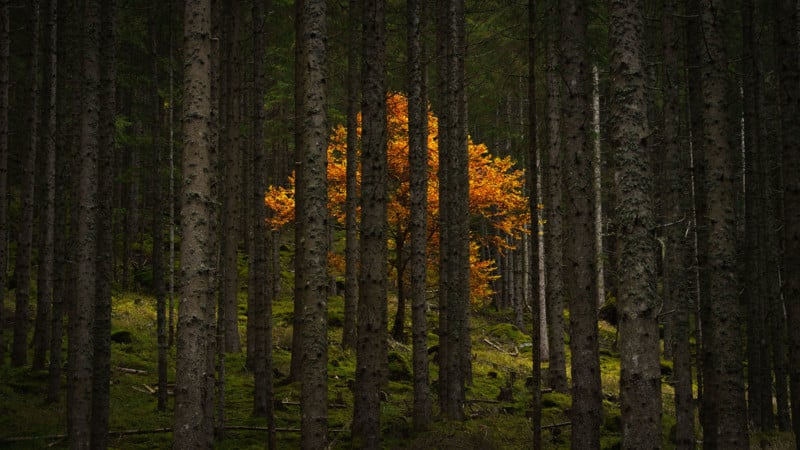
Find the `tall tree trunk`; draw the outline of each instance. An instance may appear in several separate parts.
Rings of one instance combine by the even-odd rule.
[[[397,308],[393,323],[392,332],[392,338],[398,342],[405,342],[405,314],[406,306],[405,275],[406,260],[404,256],[405,250],[405,232],[401,224],[397,230],[397,234],[395,237],[395,249],[396,257],[395,261],[396,285]]]
[[[244,180],[240,179],[241,169],[240,147],[243,137],[240,132],[242,122],[240,101],[243,81],[240,44],[241,38],[239,1],[225,3],[223,17],[224,52],[223,59],[227,57],[227,62],[222,69],[225,73],[221,96],[224,102],[224,142],[221,154],[225,177],[223,184],[224,194],[224,204],[221,223],[222,242],[221,259],[221,287],[220,291],[219,322],[223,335],[224,351],[229,352],[239,352],[241,344],[238,329],[238,248],[241,231],[239,225],[241,218],[240,197]]]
[[[55,216],[56,150],[57,137],[56,132],[57,66],[57,36],[58,0],[49,0],[42,15],[46,18],[44,39],[46,39],[43,78],[43,103],[40,157],[43,162],[43,192],[41,196],[44,204],[40,210],[39,229],[39,255],[37,275],[37,303],[35,327],[33,343],[34,351],[32,366],[33,370],[45,370],[46,358],[50,346],[51,316],[53,289]]]
[[[412,341],[413,387],[414,403],[412,417],[414,429],[422,432],[430,427],[432,415],[431,393],[429,381],[427,306],[427,232],[428,175],[430,170],[428,163],[428,122],[424,58],[425,54],[422,33],[424,26],[424,0],[409,0],[407,4],[408,92],[409,143],[410,199],[411,216],[410,220],[411,258]]]
[[[626,448],[658,448],[661,442],[661,393],[659,331],[657,316],[659,301],[656,291],[655,266],[656,248],[649,149],[646,144],[647,130],[647,110],[643,56],[643,29],[642,2],[615,1],[610,4],[610,29],[612,100],[610,115],[610,137],[617,161],[616,184],[618,204],[615,213],[619,234],[619,288],[618,299],[621,366],[620,384],[622,421],[622,446]]]
[[[93,326],[94,342],[92,409],[92,448],[105,449],[108,445],[107,439],[110,408],[110,369],[111,347],[110,343],[112,300],[111,284],[113,275],[112,260],[113,237],[111,232],[112,210],[113,151],[115,143],[116,97],[116,69],[115,52],[116,30],[116,0],[106,0],[100,5],[101,25],[100,29],[101,43],[99,51],[101,69],[99,98],[100,102],[97,165],[96,270],[95,314]]]
[[[783,210],[784,242],[783,264],[785,285],[783,290],[789,328],[789,364],[793,428],[796,440],[800,441],[800,328],[796,324],[800,323],[800,126],[796,120],[800,112],[800,69],[798,65],[798,18],[797,1],[779,0],[777,4],[777,43],[779,90],[781,147],[783,156],[782,167],[784,211]]]
[[[754,29],[755,7],[753,0],[745,0],[742,4],[743,72],[742,77],[744,137],[744,161],[745,193],[744,220],[745,234],[748,238],[743,240],[744,261],[743,274],[744,285],[743,302],[747,316],[746,346],[747,350],[747,401],[749,419],[755,430],[770,430],[773,426],[774,421],[772,397],[771,353],[763,350],[767,343],[767,323],[771,320],[768,313],[766,292],[762,291],[761,279],[767,276],[764,265],[764,234],[763,221],[766,200],[758,198],[763,181],[760,165],[760,154],[763,150],[759,133],[761,114],[760,108],[761,80],[756,44],[756,33]]]
[[[727,55],[725,51],[723,30],[727,12],[721,3],[704,0],[702,4],[702,21],[706,51],[702,74],[704,132],[703,137],[707,168],[705,183],[707,190],[707,262],[709,295],[708,302],[703,308],[704,386],[703,411],[704,447],[709,448],[747,448],[748,444],[743,374],[741,361],[742,343],[740,331],[736,255],[735,214],[734,210],[735,192],[733,173],[734,150],[728,141],[733,125],[728,109],[726,94]]]
[[[8,155],[9,151],[8,142],[9,84],[10,28],[9,0],[0,0],[0,298],[5,299],[6,291],[6,279],[8,252],[7,245],[8,226],[7,215],[7,205]],[[0,307],[0,365],[4,364],[5,360],[6,346],[4,339],[4,308]]]
[[[357,390],[354,401],[353,440],[355,446],[367,449],[377,449],[380,445],[380,390],[386,378],[387,352],[387,256],[387,138],[386,77],[386,37],[385,4],[383,0],[365,2],[362,9],[362,93],[361,212],[360,264],[359,286],[356,382]]]
[[[304,113],[305,83],[304,79],[306,75],[303,63],[306,30],[304,9],[306,0],[295,0],[295,24],[294,105],[294,139],[295,199],[295,208],[296,216],[295,225],[294,280],[294,306],[291,357],[289,379],[295,381],[300,379],[303,370],[302,363],[303,354],[302,335],[303,322],[302,317],[303,306],[302,301],[302,290],[305,284],[304,240],[304,224],[297,213],[306,209],[304,196],[297,194],[304,190],[304,157],[303,152],[305,147],[303,130],[305,118]]]
[[[95,312],[96,286],[97,218],[97,194],[98,188],[97,171],[100,119],[100,64],[99,57],[100,37],[100,6],[98,0],[86,0],[83,15],[84,30],[83,35],[82,101],[78,188],[78,206],[76,244],[77,261],[76,296],[69,320],[69,341],[68,354],[69,362],[68,385],[70,389],[68,396],[68,431],[71,449],[90,448],[91,434],[94,349],[93,328]]]
[[[680,36],[676,18],[680,12],[677,0],[667,0],[664,5],[662,14],[663,54],[663,80],[664,102],[663,127],[663,148],[665,164],[666,190],[663,203],[667,206],[664,216],[666,222],[665,237],[665,260],[663,289],[665,301],[675,309],[669,320],[673,331],[672,350],[673,372],[672,378],[675,395],[676,434],[675,443],[679,449],[694,449],[695,408],[693,398],[690,335],[690,306],[691,248],[688,238],[691,224],[691,196],[686,191],[686,174],[689,169],[689,155],[682,147],[680,139],[680,89],[682,85],[680,54],[682,40]]]
[[[168,403],[167,382],[167,352],[168,348],[166,299],[163,261],[164,257],[164,216],[162,208],[164,200],[162,174],[162,151],[163,147],[162,134],[162,100],[159,89],[159,55],[157,21],[159,13],[160,0],[154,0],[151,4],[151,11],[148,20],[151,50],[152,96],[152,130],[151,134],[152,162],[148,184],[150,189],[152,215],[151,234],[153,242],[152,259],[153,292],[156,298],[158,365],[158,384],[157,407],[158,411],[165,411]]]
[[[564,252],[565,276],[572,281],[567,285],[570,314],[570,343],[572,351],[572,396],[577,400],[573,405],[571,417],[573,434],[571,445],[573,449],[599,448],[600,434],[601,398],[597,318],[597,298],[596,294],[594,237],[592,147],[589,138],[591,122],[589,96],[591,85],[587,56],[585,2],[578,0],[565,0],[560,2],[561,31],[563,35],[572,37],[562,40],[563,72],[568,95],[563,99],[562,126],[565,152],[563,156],[564,180],[569,189],[566,193],[566,214],[569,219],[569,228],[566,234],[572,237],[565,242]]]
[[[463,406],[468,368],[469,353],[464,353],[469,341],[467,308],[469,304],[469,240],[464,237],[469,235],[467,128],[464,61],[466,52],[465,33],[465,5],[463,0],[450,0],[443,5],[443,16],[440,25],[445,44],[444,48],[443,71],[445,77],[442,109],[448,112],[440,120],[440,136],[444,130],[445,139],[440,140],[440,229],[442,233],[440,251],[440,273],[446,274],[441,277],[440,292],[445,309],[446,322],[444,336],[446,343],[446,353],[440,355],[440,371],[446,372],[446,382],[443,387],[442,412],[444,417],[454,420],[464,420]]]
[[[28,60],[27,74],[28,88],[26,102],[29,107],[27,111],[28,141],[27,151],[23,159],[21,178],[21,213],[15,263],[16,298],[11,362],[13,366],[22,366],[27,364],[28,337],[30,326],[29,307],[32,249],[32,234],[34,226],[34,196],[36,159],[38,148],[39,119],[38,115],[39,93],[38,76],[39,64],[39,30],[40,0],[33,0],[27,3],[29,16],[28,29],[31,53]]]
[[[211,418],[206,416],[205,405],[214,394],[208,390],[207,377],[214,377],[206,372],[209,338],[207,333],[209,310],[213,311],[215,303],[212,298],[212,275],[215,265],[214,250],[213,207],[211,187],[213,168],[210,137],[211,40],[210,31],[211,11],[210,0],[186,0],[184,18],[184,122],[183,191],[181,209],[182,238],[180,244],[181,277],[182,281],[178,314],[175,402],[173,447],[177,449],[210,447],[209,430],[213,429]]]
[[[349,349],[355,349],[357,341],[358,270],[359,261],[358,224],[357,212],[359,203],[357,180],[358,151],[357,118],[360,98],[359,45],[361,41],[360,29],[360,15],[361,9],[359,0],[349,0],[348,7],[348,60],[346,86],[347,94],[347,147],[346,160],[345,251],[345,267],[344,320],[342,340],[343,347]]]
[[[547,27],[546,60],[547,110],[547,151],[546,190],[544,215],[546,219],[545,230],[545,243],[547,304],[546,311],[548,325],[549,355],[549,362],[547,374],[547,384],[557,392],[566,393],[568,389],[566,373],[566,358],[564,332],[564,301],[565,295],[563,275],[563,223],[561,147],[561,132],[560,128],[561,112],[561,90],[557,70],[559,64],[557,51],[558,31],[556,24],[552,23]]]
[[[302,230],[303,284],[299,286],[302,306],[302,372],[300,379],[302,384],[301,399],[301,447],[306,448],[324,448],[327,444],[328,419],[327,414],[327,364],[328,360],[327,307],[328,288],[327,275],[328,225],[329,216],[327,208],[327,145],[326,86],[327,76],[326,27],[327,15],[326,2],[322,0],[305,0],[303,7],[303,51],[302,55],[304,94],[301,112],[303,120],[302,139],[303,145],[301,163],[302,190],[298,192],[302,199],[303,208],[297,211]]]
[[[541,363],[542,357],[541,346],[541,318],[544,312],[541,308],[539,299],[540,285],[544,280],[539,279],[540,247],[537,243],[543,238],[539,233],[540,228],[539,189],[541,185],[539,174],[539,152],[537,134],[536,69],[537,49],[536,45],[537,21],[537,0],[528,0],[528,124],[529,128],[528,133],[529,144],[528,157],[528,173],[529,205],[531,217],[531,231],[535,233],[531,245],[531,250],[529,259],[531,296],[532,320],[531,336],[534,341],[532,348],[532,394],[531,405],[532,411],[531,418],[533,433],[532,449],[537,450],[542,447],[542,435],[541,424],[542,416],[541,393]],[[540,342],[536,343],[537,336]]]

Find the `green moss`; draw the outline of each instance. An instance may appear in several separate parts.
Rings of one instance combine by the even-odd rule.
[[[507,323],[502,323],[491,326],[486,333],[491,337],[495,338],[507,343],[520,344],[527,342],[531,342],[530,336],[519,330],[515,325]]]

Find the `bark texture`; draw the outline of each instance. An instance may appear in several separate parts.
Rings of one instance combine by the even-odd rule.
[[[368,449],[380,448],[380,390],[386,378],[387,352],[387,295],[388,283],[387,268],[387,125],[386,92],[386,38],[385,1],[378,0],[373,2],[365,2],[362,9],[362,88],[361,215],[360,258],[356,376],[357,389],[354,402],[353,441],[356,447]]]
[[[7,244],[8,225],[7,220],[7,207],[8,155],[9,151],[8,142],[9,84],[10,31],[9,0],[0,0],[0,7],[0,295],[5,296],[6,288],[6,278],[8,253]],[[5,361],[5,353],[6,345],[4,339],[3,325],[5,321],[3,308],[0,308],[0,361]]]
[[[214,392],[208,389],[208,379],[214,376],[213,372],[209,373],[206,361],[209,345],[208,327],[209,311],[213,311],[212,280],[215,268],[213,219],[214,211],[211,187],[213,169],[210,122],[211,112],[211,80],[210,67],[211,51],[210,28],[211,11],[210,0],[186,0],[184,18],[184,97],[183,128],[184,132],[183,187],[181,206],[180,277],[180,295],[176,336],[177,350],[173,449],[208,448],[212,444],[209,431],[214,429],[212,421],[206,412],[206,405]]]

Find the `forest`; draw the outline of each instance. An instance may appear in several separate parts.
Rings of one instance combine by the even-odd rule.
[[[796,0],[0,0],[0,448],[173,449],[599,449],[800,449],[800,3]]]

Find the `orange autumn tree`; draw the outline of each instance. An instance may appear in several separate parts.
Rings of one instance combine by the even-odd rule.
[[[474,143],[469,139],[469,199],[470,213],[474,220],[484,220],[498,232],[486,236],[473,232],[470,237],[471,296],[474,303],[491,295],[490,281],[496,277],[494,260],[480,260],[479,251],[481,245],[491,245],[502,250],[508,247],[507,240],[498,236],[503,235],[519,238],[526,230],[529,219],[528,201],[524,193],[524,171],[515,168],[515,162],[509,157],[503,158],[492,156],[485,145]],[[410,179],[408,157],[408,122],[406,97],[399,93],[390,93],[387,98],[388,140],[387,154],[389,187],[388,192],[388,216],[390,247],[394,256],[391,263],[396,280],[403,280],[408,257],[402,250],[410,238]],[[344,208],[346,196],[346,149],[347,129],[342,125],[337,125],[330,136],[328,151],[328,206],[331,214],[343,227],[345,219]],[[438,260],[439,227],[438,166],[438,118],[428,111],[428,194],[429,266],[433,268]],[[288,187],[272,186],[265,192],[265,202],[271,213],[267,223],[276,230],[294,221],[294,175],[291,175]],[[332,255],[332,264],[342,264],[341,257]],[[360,139],[361,131],[359,115],[357,132]],[[360,181],[360,166],[357,172]]]

